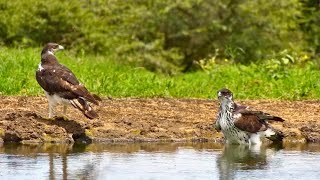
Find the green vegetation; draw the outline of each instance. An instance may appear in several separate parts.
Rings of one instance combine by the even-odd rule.
[[[107,57],[86,55],[76,56],[70,55],[68,51],[62,51],[57,53],[58,59],[75,73],[79,80],[85,84],[89,90],[97,93],[103,96],[122,97],[175,97],[206,98],[215,99],[217,90],[223,87],[227,87],[234,91],[237,99],[252,99],[256,98],[263,99],[269,98],[278,99],[309,99],[320,98],[320,72],[314,64],[308,60],[303,61],[304,57],[298,60],[284,54],[278,59],[273,59],[264,64],[236,65],[225,62],[225,64],[216,64],[214,58],[209,61],[203,61],[200,65],[205,70],[196,72],[184,73],[173,76],[169,76],[158,73],[151,72],[142,67],[137,67],[125,66],[112,57]],[[43,95],[42,90],[35,80],[35,72],[40,59],[40,48],[17,49],[5,48],[0,48],[0,95]]]
[[[236,92],[237,98],[309,99],[320,97],[319,83],[320,51],[320,8],[318,0],[289,0],[285,1],[271,0],[248,1],[242,0],[175,0],[58,0],[54,1],[24,0],[14,1],[0,0],[0,95],[41,95],[42,91],[34,77],[40,57],[40,49],[46,42],[58,42],[69,50],[58,54],[60,60],[74,71],[78,77],[90,90],[106,96],[123,97],[180,97],[215,98],[217,90],[226,86]]]
[[[14,1],[0,0],[0,45],[15,47],[37,47],[51,41],[61,44],[76,52],[112,56],[116,56],[125,64],[133,65],[138,67],[142,66],[151,71],[169,74],[175,74],[181,72],[188,72],[199,69],[198,62],[203,59],[209,59],[215,56],[217,62],[227,59],[234,63],[249,64],[253,62],[258,63],[274,58],[282,51],[289,50],[288,54],[307,55],[315,60],[319,60],[320,46],[320,8],[318,0],[288,0],[284,1],[272,0],[247,1],[243,0],[182,0],[178,1],[166,0],[60,0],[53,1],[25,0]]]

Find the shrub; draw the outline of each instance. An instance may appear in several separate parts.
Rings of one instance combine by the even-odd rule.
[[[46,1],[30,0],[8,1],[1,0],[0,5],[0,44],[8,46],[34,46],[38,47],[50,41],[54,41],[64,45],[76,52],[106,55],[107,54],[122,62],[145,67],[150,70],[163,72],[170,74],[181,71],[188,71],[199,68],[198,64],[201,59],[211,59],[214,55],[217,61],[229,60],[233,62],[242,64],[271,59],[273,55],[288,49],[296,53],[312,55],[319,53],[319,40],[318,31],[319,14],[316,10],[317,5],[311,0],[292,0],[288,1],[266,0],[257,1],[231,0],[222,1],[218,0],[186,0],[178,1],[164,0],[160,1],[154,0],[66,0]]]

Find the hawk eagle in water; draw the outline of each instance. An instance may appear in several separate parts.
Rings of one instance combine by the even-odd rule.
[[[81,111],[86,117],[90,119],[97,118],[98,114],[95,112],[91,106],[91,104],[99,105],[98,101],[101,101],[101,98],[94,94],[89,93],[85,86],[80,83],[75,76],[72,71],[65,66],[59,63],[57,59],[54,54],[57,51],[64,49],[60,44],[53,43],[46,44],[41,53],[41,61],[36,72],[36,79],[40,86],[43,88],[49,103],[49,118],[55,117],[55,107],[59,104],[63,104],[63,114],[66,115],[67,105],[70,104],[74,107]]]
[[[273,141],[282,141],[283,137],[282,132],[276,130],[269,125],[267,121],[277,121],[281,122],[285,121],[282,118],[275,116],[259,111],[251,111],[246,107],[237,105],[233,100],[233,96],[232,92],[228,89],[225,88],[218,91],[218,99],[220,103],[220,108],[216,122],[215,126],[216,130],[221,131],[226,139],[227,143],[234,144],[261,144],[261,138],[265,137]]]

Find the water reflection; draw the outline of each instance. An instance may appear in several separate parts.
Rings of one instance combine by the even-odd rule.
[[[310,163],[311,158],[320,158],[319,153],[308,153],[311,152],[320,152],[320,144],[291,144],[285,143],[284,146],[273,146],[269,145],[258,147],[253,147],[229,145],[210,143],[126,143],[121,144],[93,144],[85,145],[81,144],[69,145],[62,144],[24,145],[8,144],[0,147],[0,169],[5,169],[0,172],[1,179],[25,179],[24,176],[33,177],[36,179],[103,179],[107,177],[117,179],[121,179],[135,175],[139,175],[140,179],[157,179],[175,177],[180,178],[181,176],[191,179],[193,174],[196,178],[203,177],[202,179],[236,179],[256,171],[274,171],[279,162],[284,164],[286,158],[297,158],[299,154],[305,154],[305,159],[302,159],[301,164],[305,161]],[[313,173],[312,169],[306,169]],[[297,167],[292,164],[291,168]],[[293,163],[297,159],[292,159]],[[120,177],[119,174],[125,174]]]
[[[102,152],[119,153],[125,153],[129,154],[134,153],[141,151],[150,152],[175,152],[181,148],[191,148],[197,150],[212,149],[217,150],[221,150],[225,145],[218,143],[125,143],[87,144],[31,144],[25,145],[17,144],[11,143],[13,144],[6,144],[0,147],[0,153],[4,154],[8,154],[23,155],[31,157],[36,156],[42,153],[47,153],[57,155],[77,153],[92,152],[98,153]]]
[[[240,170],[260,169],[264,169],[268,167],[268,163],[267,158],[270,154],[275,154],[278,150],[282,149],[282,144],[271,144],[273,145],[261,146],[256,146],[234,145],[225,145],[222,154],[217,159],[217,164],[219,171],[219,179],[224,180],[235,179],[236,172]]]
[[[22,169],[27,171],[26,166],[30,166],[30,170],[38,164],[44,161],[45,163],[40,165],[47,168],[48,179],[68,179],[72,178],[79,179],[97,179],[96,175],[99,173],[101,161],[105,160],[101,153],[110,153],[110,158],[121,156],[125,157],[128,159],[135,156],[141,152],[146,153],[165,153],[169,154],[176,153],[179,149],[187,148],[197,150],[210,149],[221,150],[223,146],[222,144],[207,143],[116,143],[114,144],[88,144],[90,145],[80,144],[71,145],[63,144],[40,144],[42,145],[34,144],[27,145],[11,144],[7,144],[1,147],[0,148],[0,154],[5,154],[4,158],[8,159],[4,161],[0,155],[0,166],[1,168],[1,160],[10,169],[18,169],[20,164]],[[71,168],[76,165],[74,164],[75,158],[79,158],[79,166],[81,163],[81,168]],[[24,159],[28,159],[28,162],[24,162]],[[43,159],[47,157],[47,160]],[[70,157],[72,162],[70,163]]]

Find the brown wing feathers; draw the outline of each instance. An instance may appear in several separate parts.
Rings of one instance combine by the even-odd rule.
[[[98,115],[93,109],[87,101],[88,101],[97,105],[99,105],[99,102],[97,101],[101,101],[101,98],[98,96],[94,94],[90,94],[89,92],[83,85],[79,84],[74,85],[67,81],[61,78],[60,80],[60,84],[64,87],[64,89],[69,91],[72,93],[77,95],[78,96],[76,100],[70,100],[71,104],[76,108],[83,112],[83,113],[87,118],[92,119],[96,118],[99,116]]]
[[[82,85],[72,85],[71,87],[71,91],[76,94],[80,96],[81,97],[83,97],[88,101],[97,105],[99,105],[99,103],[95,98],[94,96],[90,94],[86,88]]]
[[[278,121],[282,122],[285,121],[281,118],[276,116],[272,116],[266,113],[264,113],[260,111],[251,111],[243,110],[239,112],[234,115],[237,117],[234,122],[235,126],[242,130],[249,132],[254,133],[267,130],[268,126],[267,121]]]
[[[77,95],[78,96],[83,97],[90,102],[95,104],[98,105],[99,105],[98,101],[102,99],[100,98],[98,99],[97,97],[99,96],[95,95],[91,95],[86,88],[82,85],[81,84],[77,85],[73,85],[68,82],[63,80],[64,79],[60,79],[60,84],[64,89],[73,93]]]
[[[265,121],[277,121],[282,122],[285,120],[283,119],[282,118],[277,116],[273,116],[267,113],[265,113],[261,111],[248,111],[247,113],[254,114],[259,117],[260,120]],[[245,115],[246,113],[247,112],[243,112]]]
[[[253,133],[263,130],[265,125],[256,117],[258,116],[252,115],[246,114],[248,115],[243,115],[234,121],[235,126],[240,129],[245,131]]]
[[[235,103],[235,105],[234,103],[235,107],[234,112],[237,113],[235,112],[240,112],[248,109],[248,107],[247,106],[239,105]]]
[[[257,116],[260,120],[264,121],[268,121],[270,120],[282,122],[285,120],[283,119],[282,118],[277,116],[273,116],[267,113],[265,113],[261,111],[249,111],[243,110],[245,111],[240,111],[242,115],[253,115]]]

